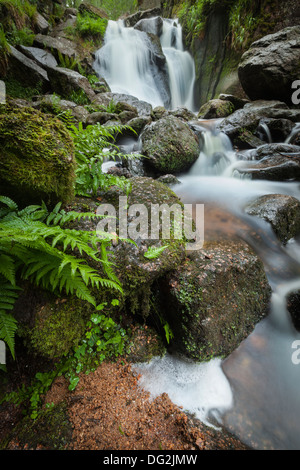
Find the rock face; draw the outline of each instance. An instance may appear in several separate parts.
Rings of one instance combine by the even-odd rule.
[[[50,206],[60,201],[68,203],[73,199],[75,178],[74,148],[73,141],[63,125],[58,119],[42,113],[29,108],[14,109],[1,105],[0,112],[0,179],[1,193],[12,198],[22,207],[28,204],[39,203],[43,201]]]
[[[293,197],[279,194],[275,195],[269,195],[261,196],[246,207],[246,211],[248,214],[260,217],[269,222],[280,241],[285,244],[289,240],[299,234],[300,230],[300,202]]]
[[[157,285],[157,298],[161,313],[167,321],[174,335],[171,345],[174,349],[187,357],[197,361],[206,361],[214,357],[227,357],[250,333],[256,324],[267,314],[270,295],[270,291],[262,263],[246,244],[239,242],[218,243],[205,245],[203,249],[196,252],[175,271],[171,273]]]
[[[266,144],[259,147],[255,150],[251,151],[250,155],[251,161],[244,166],[236,170],[245,176],[247,175],[254,179],[262,179],[274,181],[300,180],[300,147],[287,144]]]
[[[34,61],[12,46],[10,46],[10,52],[8,62],[8,68],[9,74],[18,80],[26,86],[31,86],[34,84],[41,83],[42,85],[43,91],[48,91],[50,88],[50,82],[46,71],[39,65]]]
[[[274,100],[275,99],[291,104],[292,88],[293,81],[299,79],[300,47],[300,26],[295,26],[286,28],[274,34],[268,35],[253,43],[250,48],[242,57],[238,71],[240,81],[244,90],[251,100],[266,99]]]
[[[173,116],[167,116],[145,127],[141,135],[142,147],[142,154],[147,157],[146,163],[155,169],[158,173],[165,174],[171,173],[172,174],[187,170],[197,159],[199,155],[199,143],[195,135],[188,126],[188,124]]]
[[[296,109],[289,109],[286,103],[276,100],[272,100],[268,101],[264,100],[258,100],[246,104],[242,109],[239,109],[229,116],[222,120],[222,122],[217,126],[219,130],[225,133],[232,140],[233,144],[237,145],[241,148],[243,148],[243,134],[247,131],[255,133],[262,119],[285,119],[290,121],[294,124],[300,120],[300,110]]]

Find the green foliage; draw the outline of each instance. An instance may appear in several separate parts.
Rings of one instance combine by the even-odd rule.
[[[71,94],[68,96],[69,100],[74,102],[80,106],[88,105],[90,102],[90,101],[85,92],[81,89],[79,90],[73,90]]]
[[[35,285],[59,293],[63,291],[67,294],[74,294],[80,299],[87,301],[96,307],[96,302],[89,288],[99,288],[104,287],[122,292],[122,289],[108,261],[105,248],[110,239],[99,239],[95,232],[86,232],[64,228],[65,224],[83,217],[93,218],[98,217],[93,213],[64,212],[59,203],[50,214],[46,206],[27,206],[24,210],[19,210],[16,204],[9,198],[1,196],[0,225],[0,274],[1,278],[0,303],[0,338],[6,342],[14,357],[14,334],[16,330],[16,322],[8,313],[13,307],[17,294],[17,283],[19,279],[28,280]],[[84,259],[78,258],[77,253],[90,259],[102,266],[108,278],[102,278],[95,269],[90,267]],[[101,251],[97,250],[101,243]]]
[[[97,18],[93,17],[89,14],[85,13],[86,14],[78,14],[77,16],[76,25],[75,29],[79,36],[83,38],[86,38],[90,36],[99,36],[102,38],[104,37],[107,25],[107,19],[103,18]]]
[[[168,245],[167,245],[160,247],[150,246],[146,252],[144,253],[144,257],[150,260],[158,258],[163,251],[167,248],[168,248]]]
[[[22,403],[28,406],[28,411],[32,419],[37,419],[44,395],[50,388],[56,377],[63,375],[69,380],[69,390],[74,390],[78,384],[80,372],[89,373],[95,370],[104,360],[116,358],[125,352],[125,349],[128,342],[127,332],[110,318],[99,312],[105,308],[106,304],[99,305],[92,315],[86,326],[86,333],[80,344],[65,358],[56,364],[54,369],[43,373],[37,373],[31,385],[27,388],[23,386],[18,390],[10,393],[5,396],[0,403],[7,402],[12,402],[19,406]],[[112,305],[118,305],[118,300],[113,300]]]
[[[28,46],[28,47],[32,46],[35,34],[34,33],[30,28],[26,27],[20,28],[19,29],[14,25],[16,24],[12,24],[11,31],[7,32],[6,35],[7,40],[12,46],[21,45]]]
[[[17,80],[11,77],[6,80],[5,79],[7,97],[8,95],[12,98],[19,98],[27,100],[31,100],[33,96],[39,95],[42,94],[42,83],[40,82],[31,87],[26,87],[21,83]]]
[[[117,0],[119,1],[113,0],[88,0],[88,3],[97,7],[105,10],[111,20],[116,20],[122,15],[127,13],[130,14],[134,12],[138,9],[138,0]],[[78,8],[82,0],[69,0],[69,6],[72,6]]]
[[[123,178],[103,173],[102,169],[102,165],[105,159],[115,160],[126,158],[136,158],[138,155],[124,155],[120,153],[114,143],[116,133],[120,132],[129,127],[124,125],[102,126],[98,123],[95,125],[90,125],[84,128],[81,122],[77,127],[71,124],[70,129],[75,145],[75,155],[77,163],[76,176],[76,191],[78,195],[90,197],[96,195],[99,188],[106,189],[112,185],[116,185],[122,188],[126,192],[130,191],[130,185],[129,181]],[[107,150],[109,146],[113,150]]]
[[[8,41],[5,33],[2,24],[0,24],[0,55],[6,55],[9,51],[10,49]]]

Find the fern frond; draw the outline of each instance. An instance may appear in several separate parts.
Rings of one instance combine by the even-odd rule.
[[[7,344],[9,348],[13,358],[15,358],[15,343],[14,339],[15,333],[17,329],[17,322],[15,318],[10,314],[7,314],[5,310],[0,310],[0,338]]]

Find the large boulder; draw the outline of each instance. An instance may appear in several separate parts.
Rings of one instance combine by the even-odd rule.
[[[299,78],[300,48],[300,26],[295,26],[286,28],[278,32],[266,36],[253,43],[250,48],[242,57],[238,70],[239,78],[244,90],[251,100],[266,99],[270,99],[281,100],[292,105],[291,99],[293,91],[292,88],[292,83]]]
[[[49,52],[43,49],[38,48],[34,47],[29,47],[21,45],[20,44],[19,48],[22,53],[39,64],[43,69],[44,66],[49,67],[55,67],[58,65],[57,61],[53,55]]]
[[[49,207],[60,201],[66,203],[71,201],[74,197],[75,169],[74,144],[64,125],[57,118],[42,113],[31,108],[12,108],[2,105],[0,109],[0,180],[1,194],[11,197],[22,207],[29,204],[45,202]]]
[[[8,56],[8,76],[13,78],[17,80],[25,86],[30,87],[38,85],[36,84],[41,84],[43,91],[47,92],[50,88],[50,82],[46,70],[39,65],[35,60],[33,60],[12,46],[10,46],[10,50]]]
[[[141,153],[147,157],[146,162],[160,174],[177,174],[190,168],[199,156],[200,149],[198,139],[187,123],[174,116],[166,116],[146,126],[141,135],[142,147]]]
[[[47,35],[37,34],[34,39],[33,46],[39,48],[45,49],[52,53],[59,62],[61,57],[67,57],[70,59],[74,59],[79,55],[76,49],[76,45],[71,41],[65,38],[61,37],[57,38]]]
[[[227,357],[253,330],[256,324],[267,314],[271,292],[262,263],[245,242],[224,241],[205,244],[202,250],[196,251],[174,271],[170,273],[156,285],[157,302],[160,313],[167,322],[174,336],[171,342],[171,348],[191,359],[198,361],[207,361],[214,357]]]
[[[73,92],[78,93],[85,97],[87,101],[91,102],[95,100],[96,96],[95,92],[88,79],[84,76],[74,70],[68,68],[58,67],[47,67],[47,71],[51,86],[52,91],[58,94],[62,97],[67,99],[71,96]]]

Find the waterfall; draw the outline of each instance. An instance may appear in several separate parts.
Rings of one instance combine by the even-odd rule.
[[[225,361],[217,357],[207,363],[195,364],[173,355],[167,355],[163,358],[155,358],[148,364],[138,364],[134,366],[141,377],[141,385],[153,398],[166,391],[174,403],[182,407],[209,426],[225,428],[248,445],[256,449],[300,449],[300,426],[299,422],[300,408],[300,376],[299,351],[292,349],[300,346],[300,334],[294,327],[287,309],[287,296],[289,292],[300,292],[300,243],[293,239],[286,247],[281,245],[271,228],[264,220],[246,214],[244,210],[247,203],[265,194],[281,194],[290,195],[300,200],[299,182],[277,182],[237,178],[234,169],[247,162],[248,155],[237,155],[226,136],[216,131],[212,122],[199,121],[192,126],[203,139],[202,150],[197,161],[188,173],[180,176],[180,184],[172,188],[184,203],[197,202],[215,204],[234,215],[236,227],[230,227],[254,249],[264,264],[266,273],[273,291],[269,314]],[[214,221],[216,230],[226,232],[227,226],[219,220]]]
[[[141,100],[150,103],[153,107],[163,106],[169,109],[183,106],[193,111],[193,92],[195,76],[194,62],[190,54],[183,49],[182,30],[177,20],[163,20],[163,28],[160,38],[163,56],[149,35],[145,31],[141,31],[132,27],[126,27],[123,20],[116,21],[109,21],[104,40],[104,46],[96,52],[94,67],[97,74],[106,80],[113,93],[122,93],[131,95]]]
[[[177,20],[170,20],[164,20],[163,31],[161,38],[161,44],[166,57],[169,76],[169,80],[171,95],[171,108],[174,109],[183,105],[194,112],[194,95],[195,67],[194,60],[188,52],[184,50],[182,36],[182,29]]]

